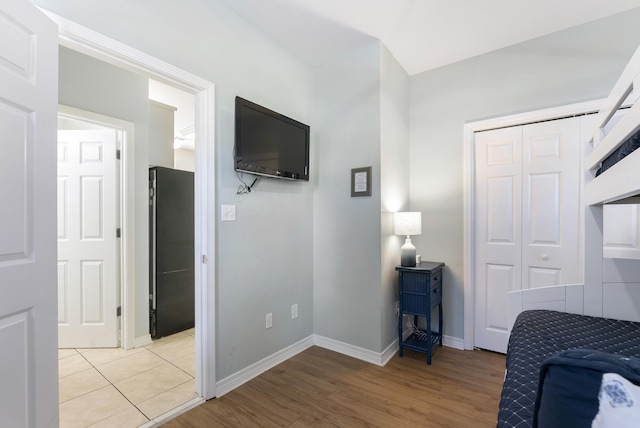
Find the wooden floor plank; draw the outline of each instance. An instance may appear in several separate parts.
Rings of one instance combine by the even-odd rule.
[[[495,427],[505,364],[504,355],[483,351],[462,351],[445,347],[437,349],[430,367],[425,364],[424,354],[406,351],[404,358],[394,356],[384,368],[318,347],[312,347],[223,396],[209,401],[162,425],[167,428],[220,427],[287,427],[291,428],[318,427]]]

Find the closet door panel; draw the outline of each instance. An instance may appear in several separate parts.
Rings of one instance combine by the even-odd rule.
[[[507,292],[520,289],[521,277],[521,196],[522,182],[521,177],[522,133],[520,128],[508,128],[476,134],[476,190],[476,209],[475,276],[476,280],[475,323],[475,346],[505,353],[508,340]]]
[[[580,251],[580,194],[579,190],[580,166],[580,118],[568,118],[523,126],[523,162],[522,166],[523,186],[523,208],[522,289],[535,288],[561,284],[582,282],[582,275]]]

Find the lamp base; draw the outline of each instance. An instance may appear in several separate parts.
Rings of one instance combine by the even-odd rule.
[[[409,236],[407,237],[404,244],[401,248],[401,266],[406,267],[416,267],[416,249],[413,245]]]

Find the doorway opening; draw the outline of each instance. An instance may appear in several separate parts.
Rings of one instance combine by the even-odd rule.
[[[62,426],[89,426],[96,422],[124,426],[121,418],[126,418],[126,426],[139,426],[197,398],[195,382],[195,328],[191,328],[153,342],[135,337],[136,304],[135,269],[146,269],[130,259],[136,239],[133,228],[135,213],[126,201],[133,198],[133,123],[65,106],[60,106],[58,124],[58,211],[59,373],[60,422]],[[194,286],[192,278],[191,283],[192,296]]]
[[[58,25],[61,45],[94,58],[172,86],[194,95],[195,99],[195,214],[195,323],[197,327],[195,331],[195,389],[199,397],[180,407],[174,414],[185,411],[215,396],[215,262],[215,210],[214,108],[214,88],[212,83],[191,74],[54,14],[44,11]],[[172,415],[162,415],[168,419]],[[163,419],[155,419],[156,423]]]

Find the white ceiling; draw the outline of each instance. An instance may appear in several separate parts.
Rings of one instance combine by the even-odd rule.
[[[618,13],[640,6],[640,0],[223,0],[228,6],[276,41],[314,66],[378,39],[387,47],[408,73],[412,75],[577,25]]]

